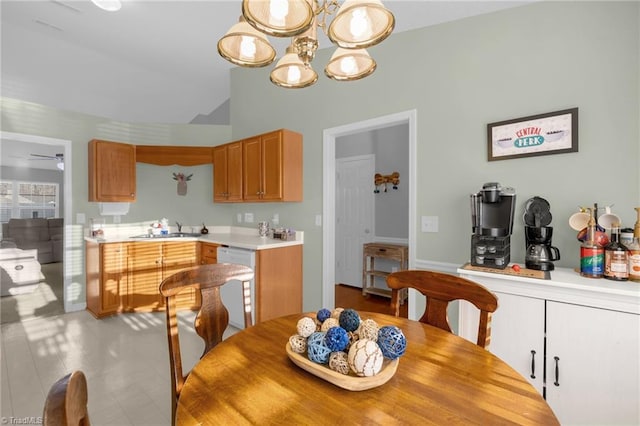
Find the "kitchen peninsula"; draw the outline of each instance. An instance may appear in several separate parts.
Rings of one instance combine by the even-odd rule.
[[[217,247],[228,247],[246,250],[255,256],[254,313],[256,323],[280,316],[302,311],[302,257],[303,233],[298,232],[293,240],[282,240],[260,237],[257,230],[252,228],[221,226],[209,227],[209,234],[169,238],[155,237],[130,238],[147,232],[139,226],[120,226],[105,230],[101,238],[85,237],[86,255],[87,309],[97,318],[125,312],[148,312],[164,310],[164,301],[157,289],[163,279],[181,270],[201,264],[217,262]],[[180,294],[179,305],[182,309],[197,309],[200,303],[199,296],[192,291]]]

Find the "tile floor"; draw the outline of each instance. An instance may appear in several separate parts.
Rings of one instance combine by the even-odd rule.
[[[123,314],[97,320],[86,311],[81,311],[57,316],[1,325],[1,357],[0,421],[4,424],[14,424],[25,418],[41,416],[45,398],[52,384],[72,370],[79,369],[85,373],[88,383],[90,421],[94,426],[109,425],[119,426],[136,425],[170,425],[170,374],[164,313]],[[198,360],[204,345],[192,328],[194,312],[180,313],[180,330],[184,369],[190,369]],[[230,327],[226,334],[233,334],[236,330]]]

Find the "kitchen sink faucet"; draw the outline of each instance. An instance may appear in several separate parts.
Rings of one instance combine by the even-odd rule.
[[[181,232],[182,226],[183,225],[179,222],[177,221],[175,222],[178,228],[178,232]]]

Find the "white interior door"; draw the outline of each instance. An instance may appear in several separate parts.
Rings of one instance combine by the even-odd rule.
[[[374,235],[374,205],[373,182],[375,170],[375,155],[364,155],[337,159],[336,164],[336,198],[335,275],[336,283],[340,283],[358,287],[362,287],[362,248],[364,243],[373,241]]]

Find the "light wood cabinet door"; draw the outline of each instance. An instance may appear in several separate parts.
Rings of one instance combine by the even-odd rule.
[[[243,159],[242,163],[243,179],[243,199],[246,201],[260,201],[262,197],[262,171],[263,167],[262,150],[261,138],[259,136],[243,140],[242,142],[243,148]]]
[[[108,202],[132,202],[136,200],[136,145],[99,140],[90,140],[88,148],[89,157],[88,162],[89,201]]]
[[[248,201],[260,201],[264,202],[285,201],[302,201],[303,180],[302,173],[302,134],[283,129],[243,140],[243,200]]]
[[[159,292],[159,285],[162,280],[163,269],[162,266],[162,242],[142,242],[129,244],[128,253],[128,269],[129,277],[126,310],[133,311],[155,311],[164,309],[164,300]]]
[[[162,250],[162,280],[185,269],[196,266],[197,258],[197,243],[193,242],[164,242]],[[193,289],[187,289],[180,293],[176,297],[177,309],[194,309],[200,304],[200,294]]]
[[[121,310],[124,298],[126,297],[127,285],[127,248],[125,243],[108,243],[86,242],[85,246],[86,250],[86,292],[87,310],[99,318],[117,313]]]
[[[302,266],[303,260],[302,245],[295,245],[286,247],[262,250],[256,251],[256,323],[289,314],[302,312]]]
[[[232,143],[214,147],[213,152],[214,174],[213,172],[214,201],[219,202],[235,202],[242,201],[242,142]]]
[[[122,304],[122,297],[126,294],[127,284],[127,248],[125,244],[119,243],[112,243],[110,244],[104,244],[100,245],[102,262],[101,293],[101,313],[114,313],[120,311]]]
[[[210,243],[200,243],[200,264],[213,264],[217,263],[217,249],[219,246],[218,244]]]

